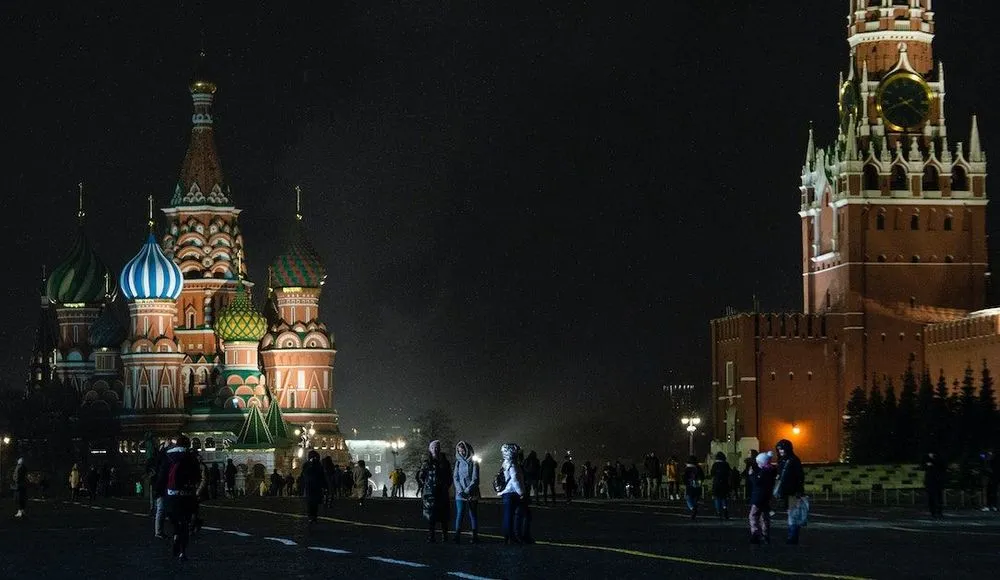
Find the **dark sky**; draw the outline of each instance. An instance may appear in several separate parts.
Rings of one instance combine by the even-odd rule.
[[[73,243],[76,182],[87,182],[89,231],[103,259],[116,271],[142,244],[146,194],[167,205],[187,145],[191,107],[187,89],[202,37],[219,87],[215,110],[218,149],[242,217],[252,278],[263,281],[268,261],[280,250],[293,213],[292,185],[302,184],[309,232],[330,273],[320,306],[338,342],[336,405],[346,428],[376,425],[393,405],[412,415],[429,406],[447,405],[470,440],[523,439],[540,448],[631,440],[643,445],[663,438],[661,384],[688,381],[707,388],[709,380],[708,321],[729,305],[747,309],[757,291],[766,310],[800,309],[799,176],[810,119],[822,144],[835,138],[837,76],[849,60],[844,28],[848,2],[650,2],[632,9],[613,2],[440,2],[423,0],[386,3],[359,1],[322,3],[326,13],[255,7],[257,3],[187,2],[157,11],[135,2],[107,10],[75,2],[57,10],[26,2],[12,4],[2,25],[6,103],[3,118],[7,299],[0,304],[0,370],[6,385],[21,386],[34,329],[40,264],[56,265]],[[1000,142],[995,31],[987,27],[987,0],[938,2],[936,56],[946,62],[950,141],[967,140],[970,113],[978,111],[986,150]]]

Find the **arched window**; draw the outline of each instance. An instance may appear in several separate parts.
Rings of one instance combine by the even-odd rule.
[[[914,255],[913,257],[912,255],[911,261],[914,263],[920,263],[921,261],[921,259],[919,255]]]
[[[922,187],[923,191],[937,191],[940,189],[939,172],[935,166],[930,164],[925,167],[922,182]]]
[[[885,254],[881,254],[877,257],[877,261],[881,263],[883,263],[887,261],[887,258]]]
[[[876,230],[885,230],[885,215],[884,211],[880,211],[876,216]]]
[[[951,231],[953,228],[953,217],[951,214],[947,214],[943,221],[943,230],[947,231]]]
[[[873,165],[865,165],[863,177],[863,189],[868,190],[880,190],[879,175],[877,168]]]
[[[964,168],[960,166],[956,166],[952,168],[951,189],[954,191],[968,191],[968,179],[967,174]]]
[[[895,190],[905,190],[909,189],[908,184],[906,168],[899,164],[893,166],[891,177],[890,189]]]
[[[910,216],[910,229],[914,231],[919,230],[919,215],[915,213]]]

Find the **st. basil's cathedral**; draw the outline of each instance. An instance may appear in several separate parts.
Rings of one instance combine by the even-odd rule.
[[[73,247],[44,283],[41,320],[33,355],[28,387],[54,380],[75,390],[82,407],[93,407],[118,418],[118,454],[140,458],[153,446],[183,432],[207,460],[232,458],[241,464],[288,468],[307,445],[346,463],[347,454],[333,402],[335,346],[332,335],[320,318],[319,303],[326,272],[304,229],[300,192],[296,187],[295,215],[285,248],[269,265],[265,313],[256,310],[250,296],[259,287],[246,279],[247,267],[239,217],[216,150],[211,109],[217,86],[201,77],[189,85],[194,108],[190,141],[173,195],[163,213],[166,231],[158,240],[152,195],[149,199],[149,235],[116,277],[97,255],[88,239],[81,183],[78,233]]]

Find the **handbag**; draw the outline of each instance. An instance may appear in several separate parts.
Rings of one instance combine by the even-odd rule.
[[[505,475],[503,471],[499,471],[496,475],[492,483],[493,488],[495,492],[499,494],[506,486],[507,481]]]
[[[788,518],[790,523],[793,523],[801,527],[805,527],[808,522],[808,516],[810,508],[810,502],[808,496],[801,496],[795,506],[789,510]]]

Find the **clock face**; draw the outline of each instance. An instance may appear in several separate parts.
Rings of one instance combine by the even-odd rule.
[[[931,91],[925,81],[917,74],[908,72],[900,72],[892,75],[883,81],[878,90],[876,98],[876,105],[881,116],[890,129],[896,131],[906,131],[916,129],[929,118],[931,105]]]
[[[841,86],[838,104],[838,109],[840,114],[841,128],[844,133],[846,133],[852,114],[855,122],[858,120],[860,107],[860,98],[856,84],[852,81],[847,81]]]

